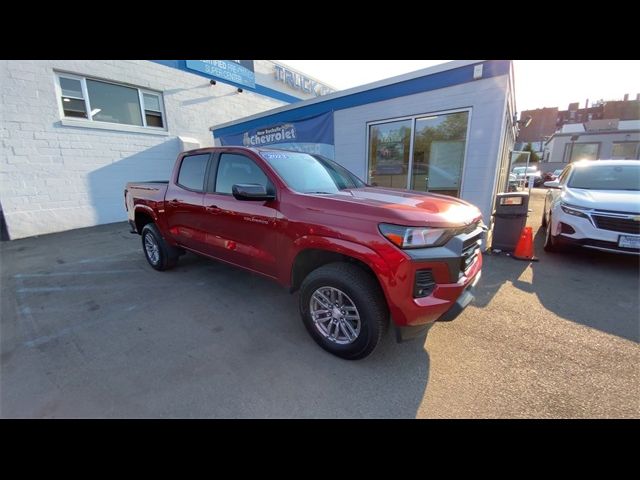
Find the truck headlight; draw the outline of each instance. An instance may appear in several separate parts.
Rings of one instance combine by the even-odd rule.
[[[404,249],[440,246],[444,244],[455,235],[455,229],[423,227],[411,227],[389,224],[379,224],[379,229],[383,236],[400,248]]]
[[[582,212],[581,207],[578,207],[564,203],[561,203],[560,206],[563,211],[564,212],[570,215],[571,215],[584,218],[589,219],[588,215],[583,211]]]

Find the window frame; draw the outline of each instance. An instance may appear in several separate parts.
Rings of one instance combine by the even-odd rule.
[[[417,120],[427,117],[453,114],[467,112],[468,116],[467,121],[465,143],[460,176],[460,184],[458,187],[458,196],[454,198],[462,198],[465,185],[465,171],[469,149],[470,131],[473,112],[473,106],[463,107],[443,110],[439,110],[416,114],[410,114],[401,116],[384,118],[372,121],[365,122],[366,133],[365,134],[365,176],[367,184],[371,181],[369,174],[371,163],[369,147],[370,147],[370,127],[374,125],[406,120],[411,120],[409,159],[407,175],[407,185],[404,189],[410,190],[413,171],[413,159],[415,136],[415,126]]]
[[[76,122],[85,124],[89,126],[101,128],[116,128],[120,127],[147,130],[155,132],[167,132],[168,128],[164,103],[164,96],[162,92],[129,84],[107,80],[95,77],[64,72],[65,71],[54,71],[55,81],[55,88],[57,96],[57,101],[60,112],[60,117],[63,122]],[[90,80],[114,85],[122,87],[136,89],[138,93],[138,103],[141,110],[142,122],[142,126],[126,123],[98,121],[93,119],[91,105],[86,80]],[[61,78],[65,78],[80,81],[86,109],[87,118],[83,118],[66,116],[64,112],[62,89],[60,81]],[[144,94],[153,95],[159,97],[159,103],[160,111],[163,127],[156,127],[147,125],[144,100]]]
[[[630,140],[622,140],[620,141],[613,141],[611,148],[611,159],[622,160],[629,160],[640,159],[640,141]],[[621,145],[624,144],[635,144],[636,146],[634,155],[630,158],[614,158],[613,151],[616,145]]]
[[[141,107],[143,124],[145,128],[166,129],[166,117],[164,109],[163,100],[163,96],[161,92],[156,92],[148,89],[138,88],[139,99]],[[146,115],[146,111],[144,98],[144,94],[158,96],[158,100],[163,127],[156,127],[147,125]],[[152,111],[156,110],[149,110]]]
[[[574,162],[568,157],[568,153],[571,149],[571,156],[573,156],[576,145],[597,145],[596,157],[594,160],[600,159],[600,155],[601,147],[602,142],[570,142],[572,141],[566,143],[563,155],[563,159],[562,163],[569,164]]]
[[[175,184],[180,188],[187,191],[201,194],[206,193],[206,187],[208,183],[208,180],[212,163],[212,159],[213,155],[209,152],[205,152],[201,153],[191,153],[183,155],[180,159],[180,163],[175,177]],[[208,156],[206,163],[203,179],[202,188],[199,190],[193,189],[184,185],[179,182],[181,169],[185,158],[196,156],[202,156],[204,155]]]

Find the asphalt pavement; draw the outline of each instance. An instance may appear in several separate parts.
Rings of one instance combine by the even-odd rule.
[[[226,265],[187,254],[173,271],[157,272],[146,264],[138,236],[129,234],[125,222],[1,243],[0,414],[3,418],[531,418],[640,417],[640,331],[639,258],[587,251],[548,255],[542,249],[542,231],[538,231],[543,190],[534,189],[530,223],[534,228],[538,263],[519,261],[502,254],[487,255],[476,301],[455,322],[435,324],[426,340],[397,344],[389,334],[370,358],[353,362],[341,360],[320,349],[307,334],[297,312],[297,298],[271,281]]]

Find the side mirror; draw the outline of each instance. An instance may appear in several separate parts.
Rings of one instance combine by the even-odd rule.
[[[560,182],[556,180],[552,180],[554,181],[550,181],[544,182],[544,186],[550,188],[559,189],[560,187]]]
[[[263,201],[275,199],[275,195],[267,192],[265,185],[253,184],[234,184],[232,187],[232,193],[234,197],[239,200],[244,200]]]

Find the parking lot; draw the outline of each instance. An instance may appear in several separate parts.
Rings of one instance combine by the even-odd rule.
[[[436,324],[425,341],[396,344],[389,334],[373,355],[363,361],[347,362],[322,351],[307,334],[297,312],[297,295],[292,295],[267,279],[187,253],[174,271],[156,272],[145,261],[138,236],[129,234],[126,223],[115,224],[2,243],[2,288],[0,411],[2,418],[122,417],[127,418],[256,418],[355,418],[640,417],[640,316],[638,258],[591,251],[550,255],[542,251],[542,232],[538,231],[543,190],[536,189],[529,222],[534,228],[537,263],[517,261],[505,255],[487,255],[475,303],[453,322]]]

